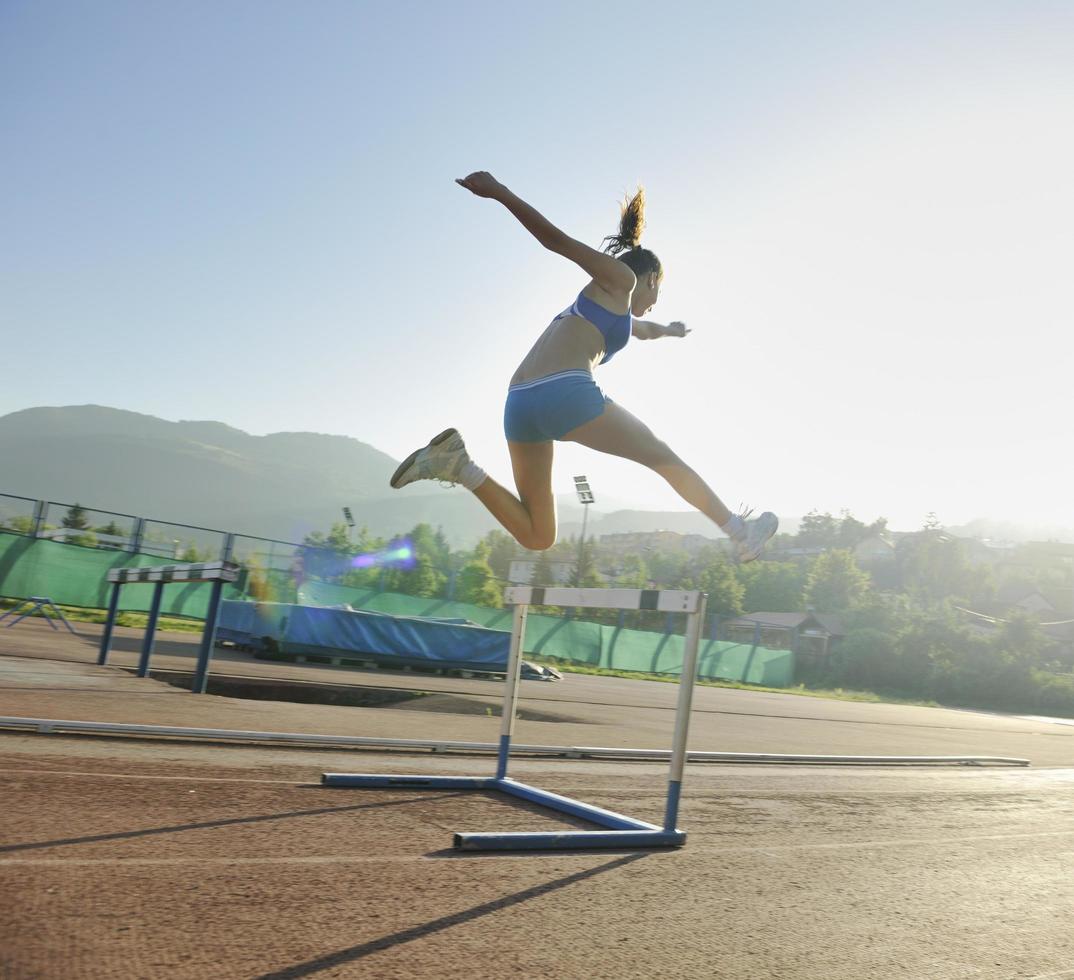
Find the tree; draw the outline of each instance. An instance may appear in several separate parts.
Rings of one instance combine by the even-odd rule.
[[[441,529],[434,530],[428,523],[419,523],[404,537],[409,544],[415,560],[426,559],[438,569],[446,569],[449,563],[450,549]]]
[[[67,543],[79,545],[85,547],[96,547],[97,541],[96,535],[91,531],[86,509],[77,503],[70,507],[61,521],[61,525],[65,528],[87,532],[79,535],[69,535],[64,539]]]
[[[743,613],[743,605],[744,587],[738,580],[735,567],[723,558],[709,562],[697,575],[681,581],[681,586],[685,589],[698,589],[708,594],[707,613],[730,617],[736,617]]]
[[[747,612],[794,612],[801,609],[805,575],[804,570],[795,562],[755,561],[735,568],[735,573],[744,588],[742,603]]]
[[[808,548],[827,548],[834,547],[838,540],[839,532],[838,522],[831,514],[826,512],[822,514],[814,510],[810,512],[802,518],[796,538],[799,547]]]
[[[802,519],[796,540],[799,547],[831,549],[854,549],[863,541],[886,530],[887,522],[885,518],[879,518],[871,524],[867,525],[853,517],[848,510],[843,510],[838,519],[826,512],[822,514],[813,510]]]
[[[116,523],[114,519],[107,524],[96,529],[98,534],[108,539],[120,539],[128,537],[128,533]],[[107,540],[103,542],[98,541],[98,547],[109,549],[117,549],[122,547],[121,543],[114,540]]]
[[[870,581],[868,574],[857,567],[850,551],[839,549],[826,552],[817,557],[810,571],[805,586],[804,603],[822,613],[835,613],[844,611],[863,599],[868,592]]]
[[[550,553],[547,549],[538,553],[534,569],[529,584],[533,586],[550,586],[555,584],[554,579]]]
[[[76,502],[73,506],[70,507],[61,522],[62,527],[78,530],[84,530],[89,529],[90,525],[86,515],[86,509]]]
[[[505,532],[497,530],[492,530],[482,539],[482,543],[488,548],[488,563],[499,580],[507,581],[509,577],[511,562],[518,557],[519,547],[515,539]]]
[[[965,558],[962,542],[933,528],[927,528],[905,541],[899,554],[903,589],[920,602],[936,604],[950,598],[966,601],[973,595],[987,595],[990,574],[986,568],[973,569]]]
[[[603,577],[597,572],[594,543],[592,539],[582,540],[578,547],[574,568],[569,579],[569,583],[572,587],[581,588],[594,588],[601,587],[604,583]]]
[[[994,640],[994,644],[997,650],[1002,652],[1012,661],[1026,667],[1039,665],[1043,659],[1044,652],[1048,646],[1048,641],[1037,623],[1031,616],[1021,612],[1015,612],[1001,627]]]
[[[348,538],[348,526],[342,522],[332,524],[329,533],[313,532],[304,538],[301,553],[301,563],[305,577],[329,581],[339,581],[351,568],[351,560],[355,552]]]
[[[622,558],[616,576],[616,584],[621,587],[643,589],[647,588],[650,580],[649,571],[644,557],[635,553],[629,553]]]
[[[502,588],[496,580],[492,570],[483,554],[478,554],[463,567],[458,574],[456,591],[459,601],[496,608],[502,606],[503,597]]]
[[[392,577],[391,590],[418,597],[438,597],[444,594],[448,577],[436,567],[429,556],[421,555],[416,558],[413,567],[397,570]]]

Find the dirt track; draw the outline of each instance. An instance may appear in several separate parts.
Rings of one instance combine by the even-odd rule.
[[[1035,769],[955,770],[689,766],[680,821],[689,843],[677,851],[474,855],[449,850],[454,830],[547,830],[572,822],[491,794],[412,790],[332,790],[318,784],[321,771],[486,774],[492,759],[0,733],[0,978],[32,978],[499,977],[759,978],[845,980],[898,977],[991,980],[1074,977],[1074,727],[973,713],[862,705],[707,689],[693,730],[717,749],[784,751],[837,743],[844,752],[923,745],[945,755],[954,747],[1033,757]],[[13,635],[0,630],[0,713],[89,718],[112,714],[175,723],[247,728],[254,713],[266,729],[368,732],[420,737],[445,726],[492,739],[495,722],[480,716],[280,704],[196,696],[116,670],[43,659],[16,658]],[[584,729],[594,745],[615,737],[668,745],[674,687],[623,681],[605,688],[534,685],[523,690],[545,698],[552,689],[564,713],[588,703],[587,723],[530,722],[521,739]],[[659,823],[667,770],[659,764],[516,758],[515,778]]]
[[[412,758],[386,761],[378,755],[138,743],[12,734],[0,739],[0,779],[7,804],[0,856],[0,918],[9,930],[0,973],[13,980],[35,977],[452,977],[999,978],[1056,976],[1074,966],[1073,773],[1069,771],[897,772],[772,769],[693,770],[681,820],[691,837],[682,851],[480,856],[448,851],[453,830],[537,830],[563,823],[525,805],[479,793],[329,790],[315,783],[322,769],[479,772],[488,760]],[[642,817],[658,820],[664,787],[660,766],[517,761],[516,777]]]

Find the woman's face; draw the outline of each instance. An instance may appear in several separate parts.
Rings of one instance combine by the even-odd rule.
[[[636,317],[642,317],[650,311],[658,299],[661,278],[656,272],[651,272],[639,277],[631,298],[631,314]]]

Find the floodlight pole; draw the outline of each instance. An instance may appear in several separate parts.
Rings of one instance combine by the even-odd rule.
[[[583,506],[583,521],[576,567],[577,586],[582,587],[582,561],[584,554],[584,545],[587,525],[588,511],[588,506],[593,503],[595,499],[586,476],[582,475],[573,477],[579,501]]]

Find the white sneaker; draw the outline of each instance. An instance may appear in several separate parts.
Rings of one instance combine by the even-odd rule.
[[[773,512],[764,512],[757,518],[744,521],[744,531],[742,536],[732,539],[735,556],[739,563],[745,563],[755,560],[762,552],[767,542],[777,531],[779,524],[778,519]]]
[[[436,436],[424,447],[411,454],[400,465],[390,479],[391,488],[400,488],[415,481],[425,479],[437,479],[453,485],[458,483],[461,470],[470,461],[462,438],[456,429],[449,428]]]

